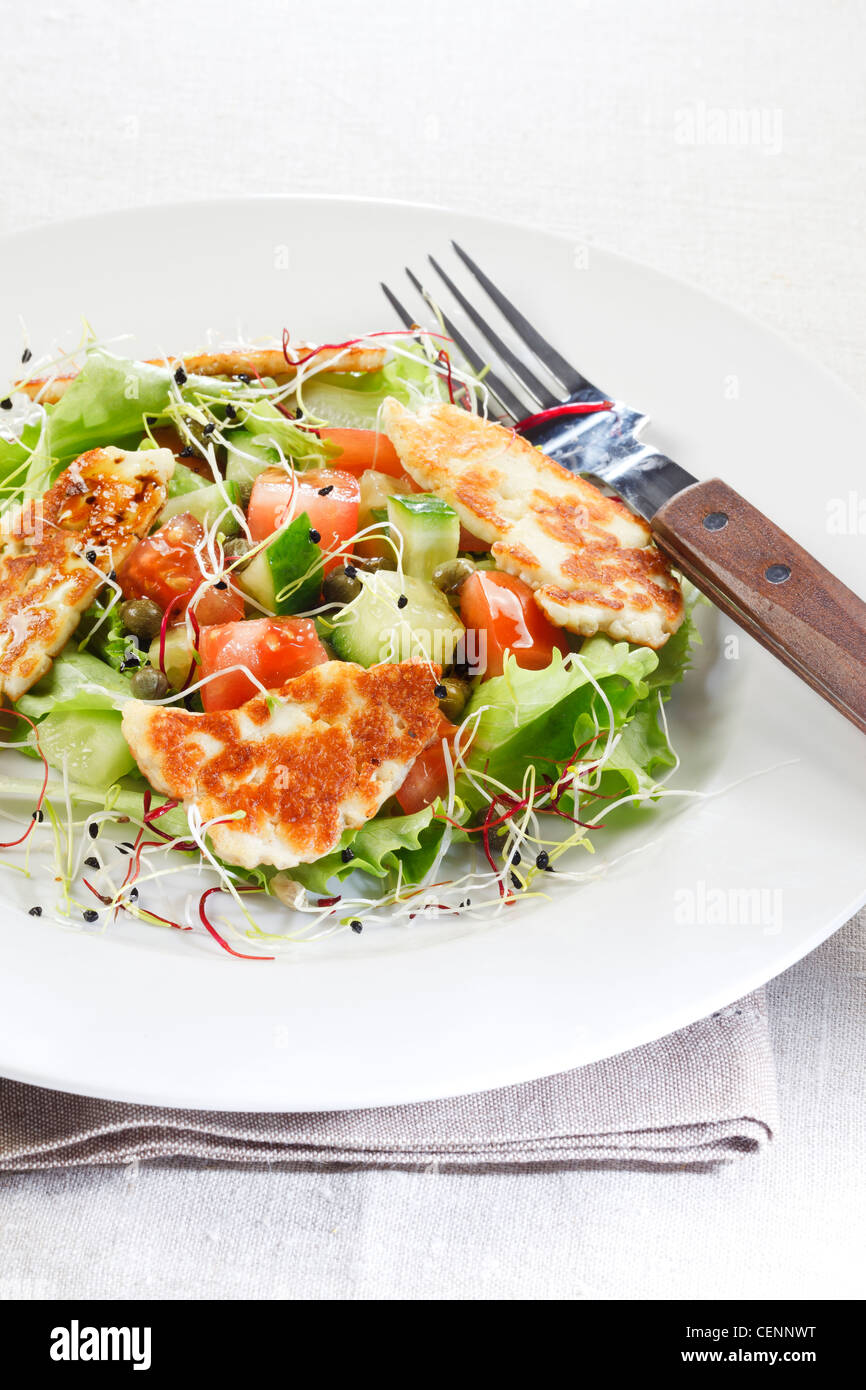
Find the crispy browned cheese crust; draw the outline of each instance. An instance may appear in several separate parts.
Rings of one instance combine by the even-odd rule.
[[[51,661],[73,633],[80,616],[102,586],[106,574],[119,565],[139,539],[145,536],[166,498],[166,483],[174,468],[174,456],[167,450],[126,452],[115,448],[91,449],[68,466],[42,499],[21,505],[4,516],[0,536],[0,694],[15,700],[51,668]]]
[[[666,559],[652,543],[650,527],[617,498],[606,496],[590,483],[555,463],[515,432],[448,404],[429,405],[414,414],[391,398],[383,406],[384,425],[408,473],[420,486],[439,495],[456,509],[464,526],[489,544],[499,568],[520,577],[532,587],[537,605],[554,623],[584,636],[603,631],[612,637],[659,648],[683,621],[682,593]]]
[[[155,789],[197,808],[204,822],[243,812],[242,818],[210,827],[208,833],[215,850],[227,862],[250,869],[263,863],[283,869],[314,860],[336,848],[344,828],[361,826],[403,782],[413,762],[435,734],[440,715],[434,688],[437,677],[426,664],[411,662],[370,668],[336,661],[319,666],[281,686],[271,697],[257,696],[236,710],[201,714],[129,700],[123,712],[123,732],[142,772]]]
[[[279,382],[291,380],[297,370],[287,360],[281,347],[280,348],[236,349],[161,359],[148,359],[151,365],[183,368],[190,375],[213,376],[239,376],[243,374],[273,378]],[[294,361],[315,354],[305,368],[344,373],[364,373],[379,370],[386,360],[386,350],[357,345],[342,349],[320,348],[310,344],[290,344],[288,355]],[[69,373],[50,378],[24,379],[16,383],[14,389],[44,404],[57,403],[75,379],[77,373]]]

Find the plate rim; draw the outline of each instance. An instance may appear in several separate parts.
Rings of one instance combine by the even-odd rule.
[[[563,245],[575,238],[529,221],[460,209],[435,203],[342,194],[254,194],[186,199],[124,206],[64,219],[31,224],[0,236],[0,250],[26,237],[62,235],[62,229],[109,223],[113,220],[141,216],[163,218],[195,210],[267,204],[274,206],[359,205],[385,212],[391,209],[458,219],[511,232],[528,233]],[[367,1100],[359,1107],[349,1099],[315,1104],[322,1111],[424,1101],[512,1085],[618,1054],[694,1022],[708,1013],[706,993],[698,1005],[666,1010],[674,1026],[649,1038],[639,1026],[635,1037],[622,1027],[613,1051],[606,1041],[599,1052],[574,1063],[560,1058],[542,1072],[536,1059],[520,1074],[512,1062],[507,1065],[508,1076],[490,1081],[492,1069],[489,1061],[482,1064],[488,1079],[479,1084],[448,1083],[448,1089],[414,1090],[412,1095],[396,1096],[393,1086],[377,1099]],[[770,336],[787,354],[796,356],[812,373],[819,373],[841,391],[861,414],[866,408],[854,388],[799,344],[788,340],[782,331],[684,277],[673,275],[628,255],[592,241],[588,244],[611,261],[628,265],[642,276],[650,276],[671,287],[687,291],[738,319],[746,330]],[[778,958],[782,962],[767,976],[765,964],[743,972],[734,994],[730,982],[720,988],[711,1007],[722,1007],[772,979],[811,952],[838,929],[866,903],[866,885],[852,904],[837,912]],[[213,1109],[213,1102],[160,1101],[153,1092],[141,1087],[91,1086],[63,1076],[60,1065],[50,1077],[22,1066],[10,1068],[0,1060],[1,1073],[11,1080],[105,1099],[193,1109]],[[229,1112],[249,1110],[251,1101],[225,1096],[218,1107]],[[306,1106],[268,1105],[256,1100],[256,1110],[277,1112],[310,1108]]]

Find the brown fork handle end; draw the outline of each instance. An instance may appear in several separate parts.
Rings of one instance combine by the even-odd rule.
[[[720,607],[858,727],[866,733],[866,604],[775,524],[721,480],[715,479],[689,486],[661,507],[651,522],[658,543],[675,565]]]

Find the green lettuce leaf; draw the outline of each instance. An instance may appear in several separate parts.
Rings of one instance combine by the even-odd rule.
[[[444,380],[433,371],[420,346],[407,339],[403,345],[406,355],[402,352],[378,371],[360,374],[318,373],[302,386],[298,402],[309,414],[335,428],[377,428],[379,412],[384,400],[391,396],[408,406],[422,399],[447,399],[447,390]]]
[[[87,650],[109,666],[115,672],[119,673],[128,654],[140,650],[135,638],[127,632],[120,616],[120,604],[114,601],[114,591],[108,590],[94,600],[83,613],[73,643],[86,644]]]
[[[237,421],[244,429],[264,442],[278,445],[285,456],[302,468],[313,468],[322,466],[339,453],[337,447],[322,440],[309,430],[301,430],[266,398],[260,398],[237,409]]]
[[[97,347],[89,352],[82,369],[49,414],[49,446],[52,457],[58,464],[63,464],[88,449],[109,444],[119,444],[142,432],[142,417],[163,415],[170,398],[170,371],[166,368],[120,358]]]
[[[74,646],[65,650],[54,662],[50,671],[28,692],[19,698],[15,708],[37,721],[57,709],[72,710],[121,710],[130,693],[128,681],[95,656],[87,652],[78,652]]]
[[[27,471],[30,460],[41,439],[43,427],[43,419],[25,425],[15,437],[0,436],[0,483],[3,487],[1,496],[5,498],[5,494],[21,483]]]
[[[393,877],[401,864],[403,881],[412,884],[420,882],[433,863],[445,829],[445,822],[435,814],[442,807],[437,803],[411,815],[380,815],[359,828],[345,831],[338,849],[312,864],[299,866],[289,871],[291,876],[312,892],[327,894],[332,883],[341,881],[353,872],[361,871],[378,880]],[[355,855],[348,863],[344,862],[341,851],[351,847]]]
[[[486,774],[511,788],[520,788],[527,770],[534,765],[541,777],[552,773],[555,762],[563,762],[594,733],[596,722],[605,729],[609,721],[606,706],[596,687],[600,687],[613,713],[615,730],[622,727],[637,703],[650,693],[646,678],[656,669],[658,657],[652,650],[599,636],[586,641],[573,665],[556,652],[550,666],[542,671],[523,670],[509,657],[503,676],[493,678],[477,687],[463,717],[478,716],[468,727],[477,729],[466,760],[469,768]],[[458,778],[458,794],[476,811],[486,802],[464,774]]]

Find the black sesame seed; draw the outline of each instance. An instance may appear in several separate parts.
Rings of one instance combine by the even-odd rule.
[[[36,809],[32,814],[32,819],[38,823],[43,822],[44,818],[44,812],[40,809]]]
[[[437,699],[443,699],[447,697],[448,693],[446,686],[439,682],[434,688],[434,694]]]
[[[36,905],[29,909],[29,915],[36,917],[42,916],[42,910],[41,906]]]
[[[215,422],[210,421],[204,427],[202,432],[204,436],[208,436],[213,433],[216,427]]]
[[[361,921],[357,919],[353,919],[350,924],[352,932],[359,934],[363,931],[363,925]]]
[[[230,403],[228,403],[225,408],[226,418],[234,420],[237,415],[235,407]]]
[[[194,456],[195,452],[194,448],[189,445],[185,445],[180,452],[179,457],[185,458]]]
[[[224,590],[228,587],[227,582],[223,580],[219,580],[214,584],[214,588],[218,590]]]
[[[30,348],[26,347],[23,352],[21,358],[22,363],[26,363],[30,361],[32,357],[32,352]]]
[[[344,863],[349,863],[355,858],[355,851],[350,847],[345,847],[341,852],[341,858]]]
[[[117,576],[116,571],[112,569],[109,573],[107,577],[109,582],[117,582]]]
[[[348,579],[353,579],[357,577],[357,568],[353,565],[349,564],[344,567],[344,573]]]
[[[91,564],[95,563],[97,559],[97,555],[95,551],[91,549],[87,551],[85,555],[85,559]]]
[[[127,854],[136,848],[132,842],[121,842],[115,845],[116,850],[123,854]]]
[[[318,544],[321,540],[321,533],[314,528],[309,529],[309,539],[311,543]]]
[[[174,374],[174,379],[177,384],[181,386],[187,382],[187,374],[182,366],[178,366]]]
[[[98,859],[94,856],[89,856],[84,861],[86,866],[93,869],[99,869],[100,865]]]
[[[549,856],[547,851],[543,850],[538,853],[535,863],[538,868],[543,870],[548,868],[549,862]]]
[[[99,829],[98,825],[93,823],[88,826],[88,833],[90,838],[94,839],[98,837],[99,833]]]
[[[510,875],[512,884],[517,890],[522,891],[523,885],[517,874],[513,873]]]
[[[405,594],[401,594],[397,601],[397,605],[399,609],[404,609],[408,604],[408,599]]]
[[[318,495],[322,496],[326,496],[330,494],[333,490],[333,485],[328,485],[323,487],[318,490]]]
[[[513,856],[511,861],[513,865],[519,865],[521,862],[521,856],[519,852],[515,852]]]
[[[97,920],[98,914],[96,910],[88,909],[83,912],[83,917],[86,922],[93,922]]]
[[[139,891],[136,887],[132,887],[129,891],[128,898],[133,902],[137,900],[139,896]]]
[[[238,373],[237,379],[246,384],[248,384],[251,382],[252,378],[251,374],[245,373]]]
[[[0,408],[7,410],[11,410],[13,405],[12,400],[8,397],[1,399],[0,402]]]
[[[156,424],[158,417],[154,415],[145,416],[145,423],[149,426]]]

